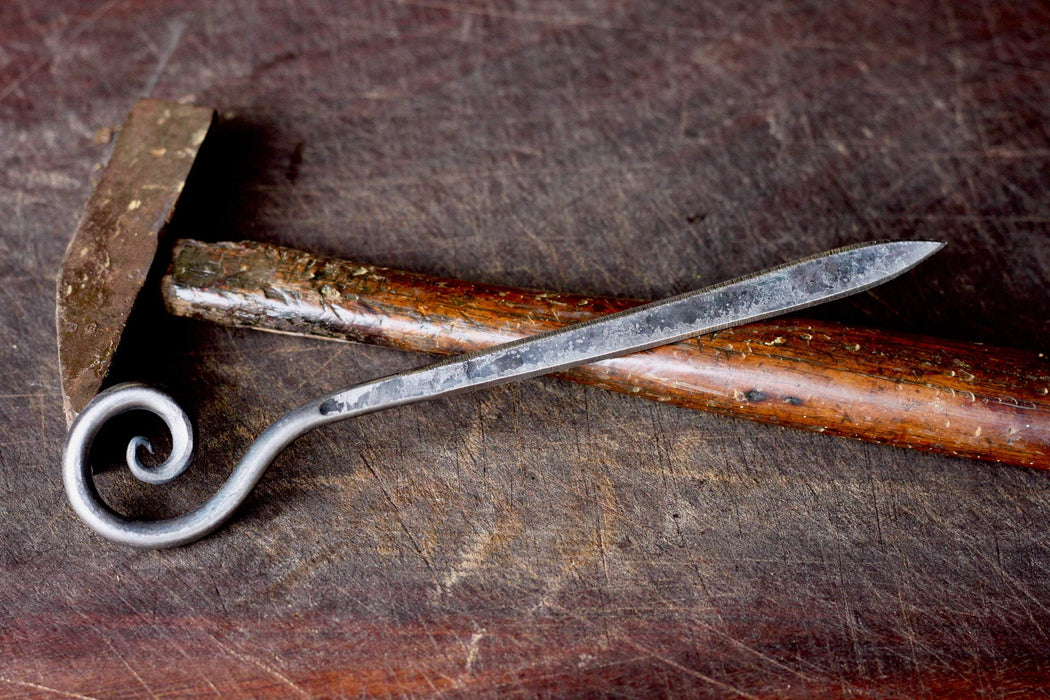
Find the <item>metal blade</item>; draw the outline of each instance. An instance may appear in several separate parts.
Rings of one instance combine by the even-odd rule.
[[[833,250],[826,253],[693,292],[460,357],[421,369],[367,383],[320,399],[319,412],[332,420],[385,407],[486,387],[561,370],[615,356],[632,353],[738,325],[794,311],[861,292],[900,275],[940,249],[944,243],[921,241],[869,243]]]
[[[173,437],[172,457],[152,471],[138,463],[135,452],[143,440],[133,440],[128,452],[128,465],[140,479],[165,482],[187,468],[192,450],[192,429],[184,412],[168,397],[143,385],[129,384],[111,388],[93,399],[72,426],[63,461],[63,479],[71,504],[83,520],[108,539],[135,546],[162,548],[188,543],[217,528],[241,504],[276,455],[300,435],[322,425],[372,411],[512,381],[644,349],[853,294],[897,276],[940,248],[942,244],[921,242],[873,244],[842,249],[717,286],[457,358],[447,362],[363,384],[313,400],[278,419],[256,440],[220,489],[197,510],[172,519],[145,523],[125,520],[98,499],[87,458],[94,436],[109,417],[131,409],[149,409],[166,422]]]

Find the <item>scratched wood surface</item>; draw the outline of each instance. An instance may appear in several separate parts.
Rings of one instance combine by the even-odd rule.
[[[936,238],[951,243],[934,261],[888,287],[820,310],[825,319],[1042,350],[1050,329],[1046,289],[1050,275],[1050,9],[1042,2],[908,3],[870,2],[605,2],[171,2],[26,0],[0,5],[0,628],[0,695],[18,697],[671,694],[709,696],[889,696],[1041,693],[1050,688],[1050,480],[1044,472],[1005,468],[752,424],[543,379],[357,419],[304,437],[282,455],[231,527],[185,550],[143,554],[108,545],[86,531],[65,504],[57,468],[64,434],[53,323],[53,291],[61,256],[117,126],[137,98],[149,95],[215,105],[226,117],[205,197],[177,223],[183,236],[262,240],[430,274],[591,294],[654,298],[848,242],[884,238]],[[134,318],[116,368],[119,376],[165,382],[198,418],[202,446],[191,476],[161,491],[137,487],[114,468],[99,476],[107,499],[142,516],[178,512],[205,498],[267,422],[307,397],[424,361],[398,351],[236,331],[153,315],[148,305]]]

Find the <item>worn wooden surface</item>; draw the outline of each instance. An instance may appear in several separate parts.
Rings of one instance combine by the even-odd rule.
[[[57,465],[63,434],[52,302],[60,258],[107,151],[107,136],[139,96],[185,97],[232,114],[225,131],[225,158],[209,189],[215,203],[182,217],[187,236],[263,240],[420,272],[582,293],[653,298],[854,240],[906,237],[945,239],[951,247],[917,272],[873,293],[822,310],[825,319],[1043,350],[1048,333],[1050,121],[1050,11],[1040,2],[912,3],[673,3],[215,2],[25,2],[0,5],[0,563],[0,693],[18,697],[226,696],[633,693],[766,696],[1036,693],[1050,687],[1049,481],[1045,473],[920,454],[721,418],[545,379],[370,416],[306,436],[283,454],[232,527],[186,550],[141,554],[106,544],[80,526],[62,496]],[[117,469],[101,475],[111,502],[143,516],[176,511],[204,497],[267,422],[305,397],[419,362],[394,350],[234,331],[145,314],[116,363],[123,376],[166,382],[197,414],[203,446],[191,478],[162,493],[131,485]]]

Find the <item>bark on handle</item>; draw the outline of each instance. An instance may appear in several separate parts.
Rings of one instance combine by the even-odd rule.
[[[1050,468],[1050,364],[1043,354],[892,333],[788,317],[761,322],[641,353],[582,366],[560,376],[583,383],[677,405],[852,438],[1037,468]],[[636,305],[642,302],[483,285],[359,264],[251,242],[209,244],[181,240],[161,289],[171,313],[231,325],[385,345],[407,350],[443,354],[467,352]]]

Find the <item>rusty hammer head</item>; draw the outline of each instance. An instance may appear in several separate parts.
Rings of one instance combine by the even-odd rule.
[[[58,279],[56,320],[64,408],[69,422],[96,395],[105,378],[129,316],[157,255],[159,241],[170,218],[201,146],[216,117],[213,109],[148,99],[136,104],[122,127],[107,165],[102,174],[67,250]]]

